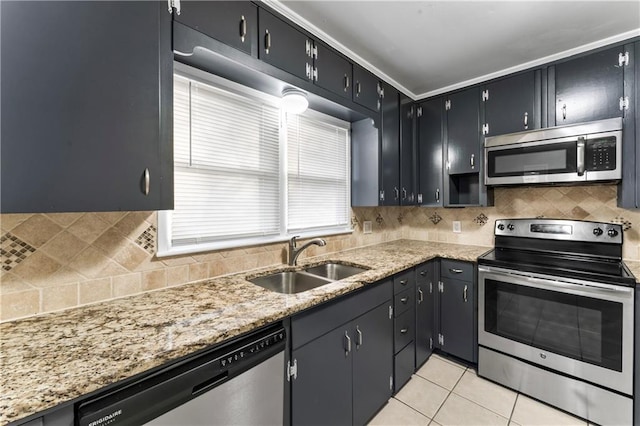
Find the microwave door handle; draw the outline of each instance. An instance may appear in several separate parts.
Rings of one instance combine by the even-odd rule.
[[[579,137],[577,143],[577,172],[578,176],[583,176],[585,171],[585,137]]]

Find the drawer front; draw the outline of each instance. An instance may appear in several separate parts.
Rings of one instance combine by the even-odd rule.
[[[473,281],[473,272],[475,265],[469,262],[456,261],[443,259],[441,262],[441,278],[451,278],[459,280],[468,281]]]
[[[415,292],[413,288],[407,288],[407,289],[399,293],[394,296],[394,316],[397,318],[404,314],[405,312],[414,307],[415,303]]]
[[[394,352],[396,353],[406,346],[408,344],[414,340],[415,336],[415,310],[410,310],[395,319],[394,340]]]
[[[406,289],[410,288],[415,280],[414,269],[409,270],[405,271],[398,274],[393,278],[394,286],[394,295]]]
[[[420,265],[416,267],[416,283],[418,284],[427,285],[430,281],[434,279],[434,271],[439,265],[439,260],[433,260],[426,263]]]
[[[413,343],[408,345],[394,357],[394,394],[398,392],[409,380],[415,370],[414,359],[415,348]]]

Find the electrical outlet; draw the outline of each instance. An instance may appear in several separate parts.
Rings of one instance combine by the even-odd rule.
[[[461,233],[461,222],[459,221],[453,221],[453,232],[456,233]]]
[[[363,224],[363,233],[366,234],[371,234],[372,232],[372,221],[364,221]]]

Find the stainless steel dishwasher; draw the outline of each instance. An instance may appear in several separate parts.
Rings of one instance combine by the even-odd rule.
[[[151,425],[282,425],[284,410],[284,351],[286,336],[284,328],[279,324],[203,352],[78,404],[76,411],[76,424],[80,426]]]

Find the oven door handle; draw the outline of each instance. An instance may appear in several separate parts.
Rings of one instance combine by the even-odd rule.
[[[555,277],[544,276],[531,273],[519,273],[516,271],[507,270],[499,268],[487,267],[482,266],[477,270],[480,272],[486,272],[498,275],[518,277],[532,284],[536,284],[540,285],[542,280],[547,287],[553,287],[573,289],[587,291],[597,291],[613,293],[621,293],[628,294],[632,293],[633,289],[627,287],[612,285],[594,283],[590,282],[588,283],[572,282],[563,280],[559,280]]]

